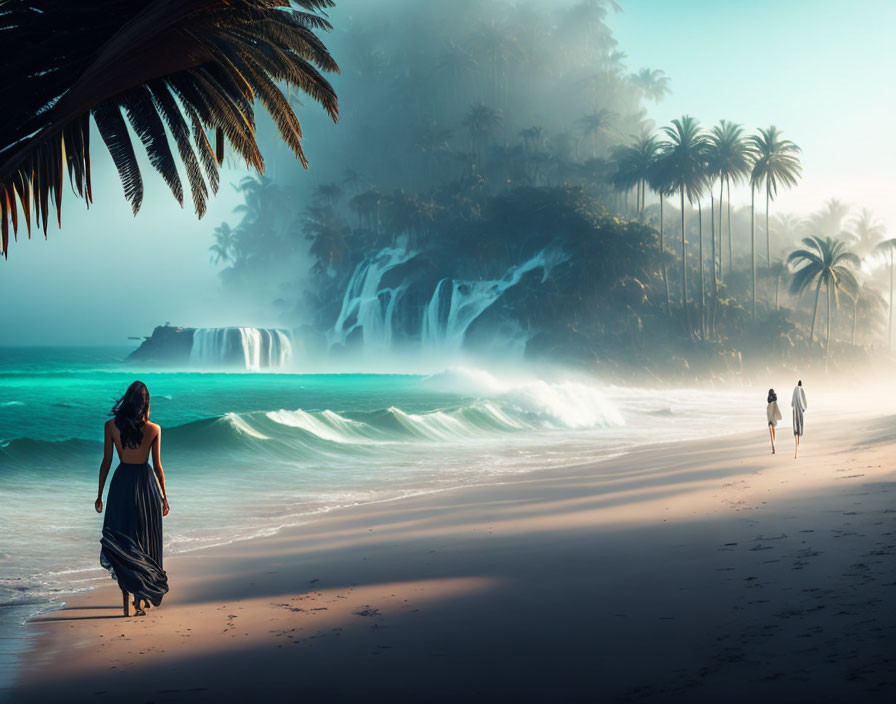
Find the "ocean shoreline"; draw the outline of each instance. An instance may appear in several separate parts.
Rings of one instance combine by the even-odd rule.
[[[528,469],[502,475],[502,480],[488,480],[430,489],[413,490],[401,495],[324,507],[295,515],[296,520],[273,528],[263,528],[250,535],[232,537],[225,540],[171,551],[166,560],[174,559],[200,552],[273,537],[279,534],[311,523],[327,514],[432,495],[461,490],[499,486],[538,472],[571,470],[586,465],[590,466],[615,459],[630,453],[652,449],[658,446],[687,441],[662,440],[616,451],[591,462],[556,466],[546,469]],[[21,632],[4,638],[15,644],[5,653],[17,661],[32,648],[37,634],[28,632],[33,620],[48,614],[71,608],[71,603],[83,595],[110,587],[108,575],[98,566],[68,569],[64,573],[83,572],[88,573],[97,572],[96,577],[87,579],[95,584],[71,591],[64,589],[58,591],[59,597],[12,606],[36,606],[20,624]],[[10,689],[18,673],[19,665],[9,668],[9,677],[4,687],[4,680],[0,678],[0,701],[3,701],[4,692]]]
[[[464,511],[458,505],[478,501],[477,497],[487,497],[493,507],[499,507],[519,494],[524,494],[533,486],[541,486],[545,492],[550,491],[568,495],[568,483],[573,482],[600,482],[601,472],[596,473],[592,471],[596,465],[593,464],[563,469],[554,468],[529,473],[511,478],[498,484],[460,488],[451,488],[430,496],[421,496],[390,501],[388,506],[358,506],[334,511],[323,517],[299,528],[288,529],[274,536],[263,538],[223,547],[206,549],[173,557],[173,566],[169,571],[175,574],[184,570],[191,573],[189,585],[184,584],[186,603],[173,605],[168,611],[177,613],[178,622],[183,623],[185,618],[198,618],[200,625],[207,616],[200,618],[196,611],[197,608],[207,614],[214,610],[215,597],[196,600],[203,591],[213,594],[222,589],[228,591],[228,580],[242,581],[252,574],[264,574],[261,565],[272,561],[280,564],[278,554],[288,554],[296,548],[295,544],[328,529],[336,534],[361,536],[362,532],[357,528],[353,531],[345,528],[361,520],[366,516],[388,521],[393,514],[399,515],[413,514],[413,506],[435,506],[439,508],[433,515],[438,516],[440,511],[444,513]],[[622,468],[616,481],[630,481],[644,470],[631,474],[632,468],[646,460],[648,469],[651,465],[668,467],[671,463],[679,466],[683,463],[693,462],[699,467],[722,462],[728,465],[732,462],[744,464],[746,449],[751,453],[758,450],[766,450],[763,438],[756,433],[747,435],[741,434],[721,439],[693,442],[689,446],[678,443],[630,452],[623,456],[598,463],[606,471]],[[808,471],[816,473],[825,471],[825,464],[838,463],[845,461],[842,455],[845,450],[850,450],[855,454],[864,456],[873,452],[876,456],[882,453],[891,458],[893,449],[891,443],[878,444],[872,449],[857,447],[845,441],[845,431],[831,421],[823,422],[818,418],[811,429],[811,434],[804,446],[804,456],[794,465],[792,458],[787,456],[790,438],[788,433],[780,433],[781,453],[771,460],[782,461],[789,464],[780,464],[772,470],[765,468],[757,470],[756,475],[786,471],[781,468],[797,467],[804,476]],[[32,636],[32,648],[25,657],[25,665],[16,691],[27,695],[22,701],[36,701],[33,697],[38,690],[45,695],[52,695],[53,687],[35,681],[35,663],[42,662],[48,657],[53,658],[53,654],[60,645],[59,639],[65,633],[64,625],[82,628],[80,623],[70,624],[49,620],[41,623],[39,618],[34,620]],[[145,620],[135,622],[134,626],[146,631],[147,647],[154,643],[166,642],[165,650],[175,645],[159,629],[159,625],[167,618],[164,604],[158,613],[153,613]],[[111,597],[102,595],[105,588],[101,587],[85,595],[80,595],[60,612],[53,612],[64,618],[66,614],[91,614],[89,610],[82,610],[87,606],[100,606],[104,600],[109,601]],[[260,565],[256,568],[251,568],[246,577],[238,576],[246,570],[241,570],[230,577],[216,576],[209,581],[202,578],[195,573],[205,571],[208,564],[220,562],[234,566],[241,563],[244,558],[249,564]],[[564,529],[549,525],[553,522],[549,520],[547,528],[542,520],[536,521],[540,527],[527,526],[526,534],[534,536],[535,542],[556,531]],[[135,655],[129,659],[128,671],[133,673],[129,676],[136,682],[141,680],[140,672],[146,670],[148,664],[140,664],[143,657]],[[417,541],[424,540],[420,536],[426,534],[418,531],[406,537],[407,545],[401,547],[404,540],[399,536],[389,540],[391,545],[396,540],[394,550],[399,552],[410,549],[410,545]],[[558,514],[562,522],[564,512],[556,508],[551,509],[552,502],[545,505],[543,500],[537,500],[532,503],[524,503],[520,506],[530,506],[533,512],[545,511]],[[347,545],[338,546],[333,549],[339,554],[345,554],[344,562],[359,565],[357,547],[351,548]],[[611,522],[607,525],[604,519],[600,519],[596,525],[606,525],[610,532],[632,530],[632,522],[624,520],[618,524]],[[83,664],[93,662],[80,648],[73,652],[66,651],[65,659],[73,657]],[[253,644],[262,649],[268,648],[265,644],[271,639],[260,633],[252,634]],[[892,470],[879,472],[875,476],[884,481],[886,486],[892,486],[894,476]],[[802,475],[800,479],[811,492],[819,491],[817,477],[808,479]],[[489,591],[484,585],[477,582],[464,585],[457,584],[456,588],[462,590],[469,589],[475,594],[479,588]],[[714,507],[711,512],[731,513],[736,516],[741,511],[733,504],[722,508]],[[165,665],[174,667],[178,672],[178,678],[190,680],[189,671],[178,665],[175,658],[174,664]],[[744,480],[735,479],[744,472],[730,465],[727,478],[735,482]],[[761,517],[763,510],[758,502],[755,508],[744,507],[745,513]],[[64,672],[63,677],[79,678],[73,668],[62,664]],[[679,520],[686,514],[693,513],[685,508],[688,504],[681,500],[676,512],[680,513]],[[93,635],[84,637],[97,639],[102,634],[108,636],[111,632],[107,627],[104,631],[92,630]],[[749,460],[763,467],[767,466],[768,458],[757,457]],[[247,596],[246,598],[271,617],[270,608],[254,603],[258,601]],[[739,489],[719,489],[717,484],[713,491],[738,495]],[[718,455],[724,456],[726,447],[730,455],[733,447],[734,456],[732,460],[720,460]],[[160,653],[155,656],[149,655],[149,662],[159,659],[160,664],[168,661]],[[696,504],[689,502],[690,506],[710,507],[705,496],[703,501]],[[177,700],[173,693],[157,699],[160,701]],[[403,563],[392,561],[394,569],[401,571]],[[319,598],[310,592],[301,598],[314,600]],[[878,419],[868,419],[861,427],[865,428]],[[769,487],[769,492],[775,491],[774,484],[765,479]],[[302,618],[312,612],[298,609]],[[523,598],[523,594],[516,590],[514,598]],[[382,530],[372,523],[371,532]],[[252,591],[248,586],[240,587],[248,594]],[[823,486],[838,486],[830,482],[836,481],[836,477]],[[645,521],[641,515],[641,524],[650,525],[651,521]],[[276,615],[276,618],[289,618],[290,611],[284,616]],[[542,562],[547,558],[541,553],[538,559]],[[368,538],[358,537],[359,545]],[[365,570],[374,569],[370,565],[359,569]],[[570,501],[571,497],[562,500],[561,505]],[[748,473],[747,476],[754,476],[750,481],[758,481],[753,474]],[[345,618],[349,624],[352,620],[349,614]],[[499,520],[493,529],[498,533]],[[599,510],[591,519],[596,519],[600,514]],[[271,557],[258,557],[261,552]],[[112,586],[108,585],[105,590],[112,592]],[[845,443],[843,447],[837,447],[837,442]],[[423,591],[431,587],[419,586]],[[711,454],[715,459],[704,459]],[[480,564],[477,559],[469,564]],[[110,628],[122,630],[118,625]],[[705,495],[705,490],[701,490],[700,496]],[[188,563],[192,565],[189,569],[185,568]],[[197,700],[206,700],[204,695]],[[288,569],[282,565],[277,569]],[[333,559],[326,564],[333,565]],[[226,651],[223,656],[230,657]],[[723,486],[731,482],[722,482]],[[113,599],[113,603],[118,603],[117,599]],[[93,670],[98,676],[99,670]],[[120,624],[127,623],[121,619]],[[200,609],[201,604],[207,605]],[[95,661],[91,667],[96,667]],[[670,520],[666,517],[663,522]],[[721,545],[716,549],[722,549]]]

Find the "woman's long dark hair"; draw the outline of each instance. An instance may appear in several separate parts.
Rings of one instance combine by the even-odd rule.
[[[777,396],[774,390],[775,389],[769,389],[767,401],[767,403],[771,403],[775,401],[777,401]]]
[[[150,394],[145,384],[140,381],[135,381],[130,385],[125,393],[114,405],[110,413],[114,418],[114,422],[120,433],[122,445],[129,448],[137,448],[141,446],[143,438],[146,419],[150,405]]]

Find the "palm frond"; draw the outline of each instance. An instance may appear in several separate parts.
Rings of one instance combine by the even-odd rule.
[[[30,230],[32,220],[46,232],[51,203],[61,226],[62,181],[66,170],[74,192],[91,203],[89,121],[91,114],[120,174],[125,196],[136,214],[143,200],[143,181],[127,122],[141,141],[153,168],[159,172],[180,204],[184,195],[178,168],[183,165],[196,213],[203,216],[209,192],[216,193],[225,141],[253,168],[263,171],[264,163],[256,142],[254,104],[257,97],[271,114],[284,140],[306,167],[300,122],[277,82],[298,88],[320,104],[335,122],[339,118],[336,93],[320,72],[339,72],[336,63],[314,31],[330,29],[325,13],[333,0],[229,0],[221,3],[204,0],[106,0],[100,3],[53,0],[6,0],[0,8],[0,34],[8,57],[6,93],[17,97],[0,111],[0,249],[7,256],[10,225],[15,238],[21,221]]]
[[[803,249],[798,249],[789,254],[786,260],[787,264],[795,264],[801,261],[806,261],[815,264],[822,264],[821,260],[815,252]]]
[[[801,295],[819,277],[820,273],[818,269],[812,266],[806,266],[794,273],[793,277],[791,281],[790,290],[791,294],[796,295]]]

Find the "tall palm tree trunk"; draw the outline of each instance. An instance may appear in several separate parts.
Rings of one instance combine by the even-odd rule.
[[[856,338],[857,316],[857,309],[859,296],[858,297],[858,291],[854,300],[854,311],[852,331],[852,345],[855,349],[856,343]]]
[[[775,309],[776,311],[780,309],[779,304],[779,293],[782,274],[782,270],[780,268],[776,276],[775,299]]]
[[[731,212],[730,179],[727,182],[727,219],[728,241],[729,263],[729,274],[733,272],[733,242],[731,222]]]
[[[767,252],[767,264],[769,271],[771,266],[770,251],[770,240],[769,217],[769,205],[770,197],[768,185],[767,184],[766,193],[766,204],[765,221]]]
[[[829,353],[831,326],[831,283],[829,280],[826,287],[827,299],[827,325],[825,347],[825,368],[827,372],[827,366]]]
[[[718,234],[718,276],[720,281],[723,280],[723,222],[724,185],[725,181],[723,177],[720,177],[719,219]],[[714,261],[714,267],[717,265]]]
[[[752,282],[752,318],[754,322],[756,318],[756,262],[755,211],[755,188],[751,183],[751,260]]]
[[[680,187],[681,223],[681,256],[682,278],[682,307],[687,311],[688,300],[687,295],[687,271],[686,248],[686,234],[685,229],[686,225],[684,185]]]
[[[660,209],[660,230],[661,248],[662,272],[665,289],[666,306],[668,315],[671,317],[671,311],[670,292],[665,254],[664,237],[664,198],[661,192],[659,195]]]
[[[699,246],[700,268],[700,309],[702,338],[705,342],[707,337],[705,307],[705,289],[704,266],[703,244],[702,233],[702,206],[699,199],[697,203],[698,211],[698,228]]]
[[[820,290],[822,285],[822,281],[819,277],[816,293],[816,297],[815,301],[810,334],[810,345],[814,340],[814,335],[816,324],[819,301],[820,295]]]
[[[894,281],[894,253],[891,249],[890,254],[890,297],[888,335],[888,351],[892,352],[892,335],[893,313]]]
[[[710,188],[711,210],[711,227],[712,245],[711,249],[712,261],[712,281],[713,285],[712,302],[712,311],[710,327],[710,331],[715,337],[715,326],[716,310],[718,298],[718,282],[716,264],[717,266],[716,255],[716,237],[715,220],[714,197]]]

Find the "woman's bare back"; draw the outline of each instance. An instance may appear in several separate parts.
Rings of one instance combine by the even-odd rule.
[[[123,447],[120,432],[112,419],[107,422],[120,461],[129,464],[142,464],[149,461],[153,443],[154,443],[160,432],[160,427],[154,423],[147,421],[145,423],[142,444],[136,448]]]

